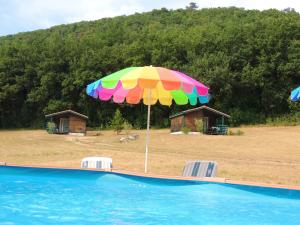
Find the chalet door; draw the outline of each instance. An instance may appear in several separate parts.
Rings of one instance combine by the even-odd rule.
[[[203,117],[203,133],[207,133],[208,131],[209,125],[209,121],[208,117]]]
[[[68,133],[69,131],[69,119],[67,118],[60,118],[59,133]]]

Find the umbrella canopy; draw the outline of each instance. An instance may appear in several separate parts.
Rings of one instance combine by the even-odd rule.
[[[292,91],[290,97],[292,101],[298,101],[300,97],[300,85],[299,87],[293,90]]]
[[[146,139],[145,162],[145,172],[147,172],[148,150],[150,119],[150,106],[156,104],[158,100],[160,104],[170,106],[174,100],[175,104],[182,105],[187,104],[196,105],[198,102],[203,103],[207,103],[209,100],[208,87],[185,74],[181,72],[160,67],[144,66],[146,67],[129,67],[102,78],[88,85],[86,90],[87,94],[95,98],[99,98],[100,100],[107,101],[112,99],[116,103],[121,103],[126,102],[130,104],[139,104],[142,98],[144,104],[148,105],[147,128]]]
[[[196,105],[198,101],[201,103],[208,103],[208,87],[185,74],[180,72],[160,67],[144,66],[146,67],[130,67],[116,72],[92,83],[87,86],[87,94],[95,98],[99,98],[100,100],[107,101],[111,99],[117,103],[122,103],[125,101],[130,104],[138,104],[142,98],[145,105],[154,105],[158,101],[163,105],[171,106],[173,99],[176,104],[181,105],[187,104]]]

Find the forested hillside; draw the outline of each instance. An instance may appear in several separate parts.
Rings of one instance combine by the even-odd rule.
[[[142,105],[132,106],[97,101],[86,95],[85,88],[88,83],[125,67],[150,65],[167,67],[187,73],[210,87],[212,98],[209,106],[233,115],[232,124],[263,122],[269,117],[280,116],[291,113],[291,105],[288,99],[291,89],[300,85],[300,13],[272,10],[262,11],[233,8],[216,8],[218,9],[186,10],[182,9],[173,11],[163,9],[145,13],[58,26],[49,29],[0,37],[0,128],[21,127],[36,127],[43,126],[45,113],[68,109],[73,109],[89,116],[89,126],[107,126],[116,108],[120,108],[123,116],[137,127],[144,127],[146,120],[146,107]],[[153,109],[152,124],[159,126],[168,126],[168,117],[170,113],[188,108],[190,106],[175,106],[167,107],[157,104]]]

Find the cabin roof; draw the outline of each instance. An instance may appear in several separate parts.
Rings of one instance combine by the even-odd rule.
[[[174,114],[169,117],[170,119],[183,115],[187,114],[200,110],[207,110],[213,112],[213,113],[221,115],[225,117],[230,118],[230,115],[224,113],[209,107],[204,105],[205,106],[201,106],[196,108],[190,109]]]
[[[62,111],[58,112],[45,115],[46,119],[47,118],[60,115],[67,114],[72,114],[85,119],[87,119],[89,118],[85,115],[79,113],[72,110],[64,110],[66,111]]]

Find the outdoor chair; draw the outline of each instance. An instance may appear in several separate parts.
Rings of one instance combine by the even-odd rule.
[[[87,158],[83,158],[81,162],[81,168],[89,168],[96,169],[111,170],[112,168],[112,159],[107,157],[85,157]]]
[[[227,135],[228,130],[228,126],[226,125],[218,125],[219,131],[218,135],[219,134],[224,135]]]
[[[218,135],[227,135],[228,130],[228,126],[226,125],[218,125],[213,127],[212,127],[210,131],[211,134]]]
[[[183,170],[183,176],[202,177],[215,177],[217,173],[217,163],[213,161],[201,161],[195,160],[197,161],[190,161],[186,162],[186,164]]]

